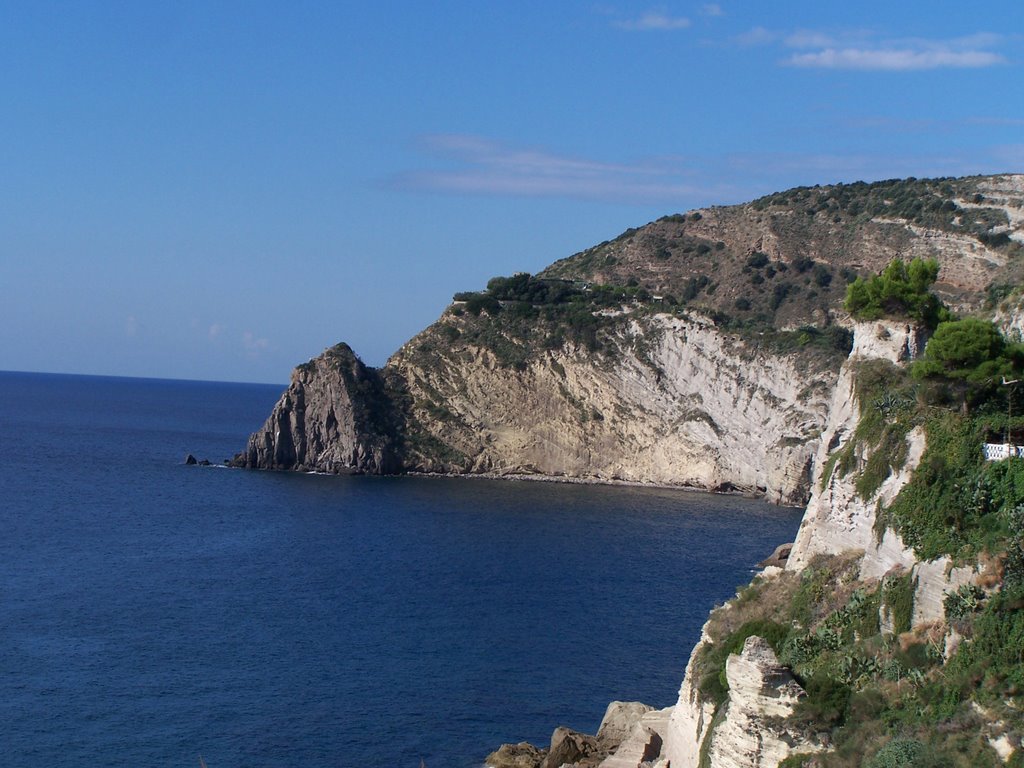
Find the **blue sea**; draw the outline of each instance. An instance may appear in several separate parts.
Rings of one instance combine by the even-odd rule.
[[[471,768],[504,741],[546,743],[557,724],[594,732],[609,700],[640,700],[662,707],[674,702],[684,666],[709,609],[749,579],[752,565],[796,533],[800,512],[744,498],[665,490],[453,478],[336,477],[184,466],[186,453],[218,462],[236,453],[267,416],[282,388],[259,385],[0,373],[0,760],[6,766],[199,766],[200,754],[210,768],[347,766],[362,768]]]

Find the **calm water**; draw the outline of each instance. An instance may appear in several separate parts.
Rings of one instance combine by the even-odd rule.
[[[557,724],[593,731],[611,699],[638,699],[662,706],[673,703],[683,668],[708,609],[748,579],[750,566],[796,532],[800,513],[738,498],[653,490],[461,479],[324,477],[183,466],[186,452],[219,461],[239,450],[276,401],[279,387],[2,373],[0,381],[0,755],[7,766],[197,766],[200,753],[211,768],[316,766],[390,767],[469,768],[504,741],[546,741]]]

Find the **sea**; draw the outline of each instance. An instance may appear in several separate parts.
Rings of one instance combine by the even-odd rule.
[[[270,412],[282,386],[0,372],[0,761],[6,766],[252,767],[477,768],[500,743],[527,740],[544,745],[559,724],[593,733],[611,700],[640,700],[660,708],[674,703],[686,662],[709,610],[749,580],[754,564],[796,534],[801,512],[746,498],[661,489],[468,478],[330,476],[238,470],[215,465],[239,451]],[[215,466],[185,466],[189,452]]]

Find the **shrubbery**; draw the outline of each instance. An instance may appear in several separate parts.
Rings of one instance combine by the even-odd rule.
[[[940,378],[961,382],[987,389],[998,383],[1000,377],[1018,374],[1024,366],[1024,347],[1019,344],[1008,344],[1005,339],[993,323],[975,318],[964,318],[940,323],[928,343],[923,358],[914,364],[912,370],[914,376],[919,379]]]
[[[860,320],[873,320],[888,316],[903,316],[933,328],[941,321],[948,318],[949,314],[935,295],[930,292],[930,288],[937,278],[939,266],[936,261],[915,258],[908,264],[896,258],[879,274],[867,280],[859,277],[848,285],[844,306],[851,315]]]

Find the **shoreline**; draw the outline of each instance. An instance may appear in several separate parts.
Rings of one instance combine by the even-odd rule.
[[[640,488],[737,497],[765,501],[778,507],[801,509],[806,507],[806,500],[798,504],[787,504],[771,501],[766,494],[737,488],[727,489],[693,485],[579,476],[553,475],[543,473],[495,472],[433,472],[411,471],[380,475],[356,471],[348,472],[332,472],[320,470],[290,469],[269,469],[257,467],[244,467],[226,463],[211,463],[210,466],[234,469],[276,472],[293,472],[302,474],[332,476],[353,476],[358,475],[388,477],[452,478],[513,481]]]

